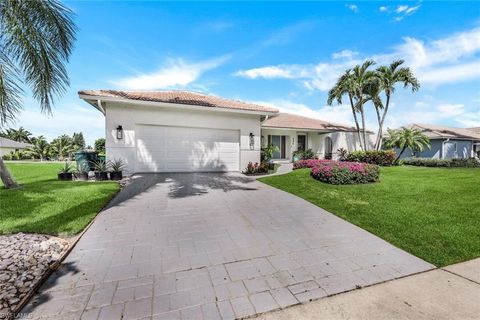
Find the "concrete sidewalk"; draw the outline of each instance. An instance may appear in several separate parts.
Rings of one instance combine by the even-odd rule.
[[[376,285],[362,289],[321,299],[313,302],[266,314],[259,316],[258,319],[266,320],[307,319],[382,319],[480,319],[480,258],[473,260]]]

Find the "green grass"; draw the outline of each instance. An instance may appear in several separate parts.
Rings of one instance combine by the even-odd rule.
[[[401,166],[381,168],[381,181],[376,184],[336,186],[323,183],[311,178],[309,169],[297,170],[285,175],[260,178],[260,181],[298,196],[371,232],[391,243],[437,266],[443,266],[471,259],[480,256],[480,169],[456,169]]]
[[[54,235],[71,235],[76,234],[83,230],[92,219],[109,201],[119,190],[119,185],[115,182],[85,182],[57,181],[57,173],[62,164],[56,163],[8,163],[7,167],[22,187],[17,189],[4,189],[0,181],[0,234],[4,234],[20,232],[49,234]]]

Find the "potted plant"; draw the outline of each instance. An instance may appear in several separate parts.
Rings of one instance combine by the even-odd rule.
[[[261,162],[265,162],[269,164],[269,169],[272,170],[274,169],[274,164],[271,160],[273,156],[273,152],[274,153],[279,151],[279,148],[276,146],[271,144],[263,148],[262,149],[261,155],[262,157]]]
[[[108,180],[108,174],[107,170],[108,168],[106,162],[103,160],[99,160],[94,163],[95,171],[95,179],[99,181],[106,180]]]
[[[73,169],[72,164],[66,161],[64,165],[60,170],[57,176],[58,176],[58,180],[65,181],[71,181],[73,176]]]
[[[114,160],[110,162],[110,168],[111,170],[110,175],[110,179],[113,180],[120,180],[123,178],[123,174],[122,171],[125,166],[125,165],[122,159],[114,159]]]
[[[82,163],[78,165],[77,163],[77,170],[75,174],[75,179],[81,181],[88,181],[88,176],[89,168],[87,163],[85,162]]]

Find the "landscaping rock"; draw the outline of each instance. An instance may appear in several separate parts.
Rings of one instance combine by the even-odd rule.
[[[0,236],[0,319],[11,317],[16,308],[25,296],[26,297],[43,275],[62,255],[69,248],[69,242],[60,238],[44,235],[19,233],[12,235]]]

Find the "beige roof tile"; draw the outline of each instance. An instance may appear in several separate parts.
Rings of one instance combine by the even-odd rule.
[[[317,119],[309,118],[297,115],[286,113],[281,113],[277,115],[269,117],[268,119],[262,122],[262,127],[273,128],[305,129],[313,130],[332,131],[353,131],[357,130],[353,127],[336,123],[329,122]]]
[[[409,128],[415,128],[419,129],[426,135],[430,138],[464,138],[476,140],[480,140],[480,133],[476,133],[475,131],[469,129],[463,128],[450,127],[437,125],[425,124],[414,124],[416,123],[403,126]]]
[[[272,113],[278,113],[277,109],[261,105],[234,100],[211,95],[207,95],[199,93],[186,91],[129,91],[107,90],[82,90],[78,92],[80,95],[119,98],[134,100],[158,102],[180,104],[201,106],[208,107],[231,109],[250,111],[256,111]]]

